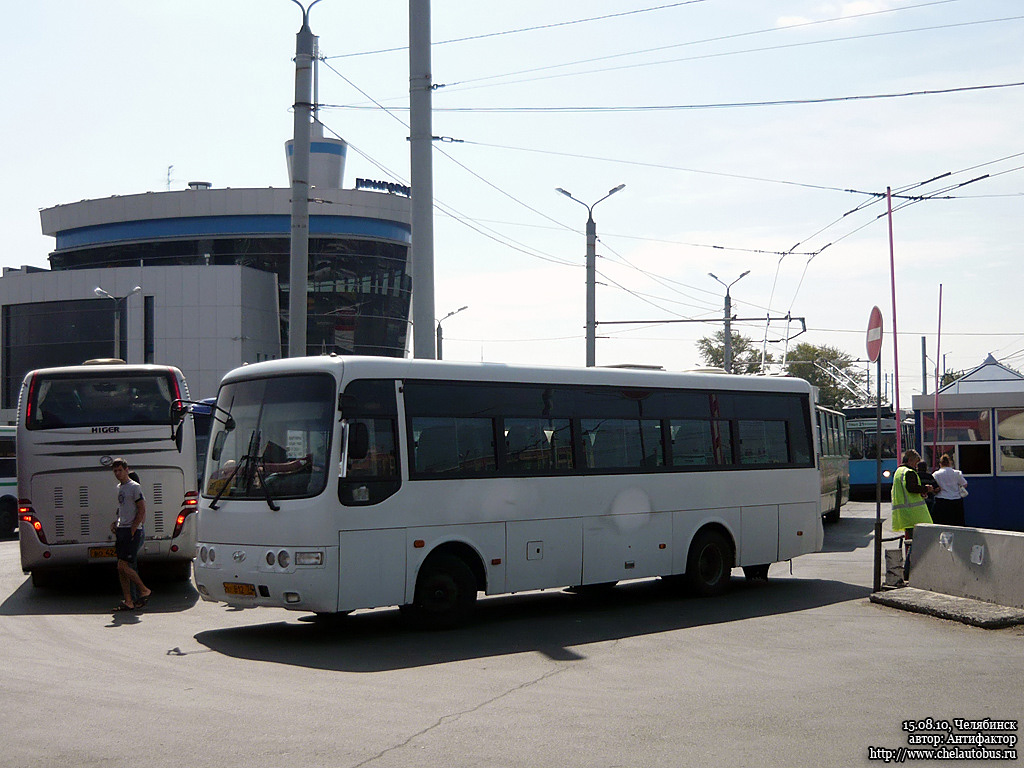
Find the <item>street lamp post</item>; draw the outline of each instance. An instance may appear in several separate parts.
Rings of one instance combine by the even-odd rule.
[[[576,198],[569,192],[562,188],[556,188],[557,192],[584,206],[588,212],[588,218],[586,228],[587,251],[586,256],[586,367],[594,367],[596,363],[596,226],[593,216],[593,210],[597,204],[624,188],[626,184],[620,184],[594,203],[589,205]]]
[[[142,289],[141,286],[136,286],[123,297],[118,298],[97,285],[94,289],[94,294],[99,297],[111,299],[115,302],[114,325],[114,343],[115,357],[119,359],[124,359],[127,363],[127,358],[122,355],[121,343],[120,326],[121,302],[124,301],[127,309],[127,299],[134,294],[141,293]]]
[[[726,290],[724,302],[724,343],[723,366],[727,373],[732,373],[732,350],[731,327],[731,308],[730,287],[736,283],[751,271],[747,270],[734,280],[727,284],[709,271],[708,275],[724,286]]]
[[[445,320],[467,309],[469,305],[463,306],[456,310],[450,312],[444,317],[437,321],[436,326],[436,360],[442,360],[442,328],[441,323]]]

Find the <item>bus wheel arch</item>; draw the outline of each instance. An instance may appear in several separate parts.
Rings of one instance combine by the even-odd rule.
[[[731,535],[722,525],[711,524],[703,527],[693,536],[688,553],[685,581],[692,593],[702,597],[722,594],[728,589],[735,560],[736,547]]]
[[[403,607],[417,625],[429,628],[448,628],[460,625],[468,619],[475,604],[478,592],[486,587],[484,570],[478,554],[468,545],[458,542],[449,542],[433,550],[423,562],[419,569],[412,603]]]

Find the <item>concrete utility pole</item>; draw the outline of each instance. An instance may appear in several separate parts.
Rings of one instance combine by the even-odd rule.
[[[727,373],[732,373],[732,350],[731,327],[731,306],[730,287],[736,283],[751,271],[747,270],[730,283],[727,284],[709,271],[708,275],[724,286],[726,290],[724,302],[724,348],[723,367]]]
[[[292,0],[303,12],[302,26],[296,36],[294,120],[291,192],[292,196],[290,248],[288,357],[306,356],[309,216],[309,179],[313,69],[315,38],[308,24],[309,10],[321,0],[315,0],[306,8],[297,0]]]
[[[410,128],[410,144],[412,244],[411,248],[412,270],[413,350],[414,358],[435,359],[433,326],[435,317],[433,225],[432,150],[432,98],[430,0],[409,0]]]
[[[596,365],[596,242],[596,224],[593,218],[593,210],[597,204],[624,188],[626,184],[620,184],[590,206],[576,198],[563,188],[556,188],[557,192],[584,206],[588,212],[588,218],[586,226],[586,367],[592,367]]]

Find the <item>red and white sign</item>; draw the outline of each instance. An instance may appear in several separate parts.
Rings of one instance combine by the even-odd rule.
[[[881,353],[883,334],[883,320],[881,312],[876,305],[871,312],[867,329],[866,346],[868,358],[870,362],[877,362]]]

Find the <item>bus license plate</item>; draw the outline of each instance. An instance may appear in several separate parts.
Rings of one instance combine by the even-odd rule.
[[[253,584],[225,582],[223,585],[226,594],[230,595],[256,598],[256,589]]]
[[[116,551],[114,547],[91,547],[89,550],[89,558],[112,558],[116,557]]]

